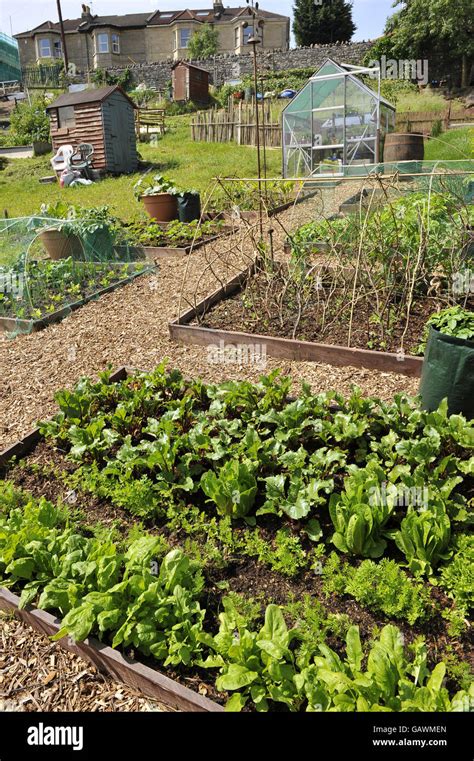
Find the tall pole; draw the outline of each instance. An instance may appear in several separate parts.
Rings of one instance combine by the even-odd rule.
[[[252,42],[253,49],[254,71],[254,92],[255,111],[256,115],[255,119],[256,125],[257,166],[259,200],[259,217],[260,235],[263,236],[263,217],[262,194],[262,187],[261,178],[262,174],[261,167],[260,125],[258,102],[258,77],[257,54],[256,47],[257,41]]]
[[[261,159],[260,128],[260,122],[258,104],[258,75],[257,52],[257,46],[261,41],[258,35],[258,3],[254,4],[254,0],[247,0],[249,7],[248,11],[252,18],[252,34],[247,43],[252,44],[253,52],[254,84],[254,94],[256,133],[257,161],[258,184],[259,206],[259,226],[261,239],[263,239],[263,212],[262,187],[261,176],[262,178]]]
[[[59,20],[61,35],[62,47],[64,64],[65,68],[65,74],[68,74],[69,65],[67,51],[66,41],[61,6],[60,0],[57,0],[57,8]]]

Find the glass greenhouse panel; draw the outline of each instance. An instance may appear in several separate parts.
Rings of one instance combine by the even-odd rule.
[[[309,82],[288,104],[285,109],[285,114],[289,114],[295,112],[310,111],[312,107],[311,94],[311,85]]]
[[[322,110],[324,111],[313,112],[313,146],[327,146],[342,145],[344,141],[344,125],[345,119],[343,110],[332,109]]]
[[[299,113],[285,115],[283,123],[284,144],[292,146],[303,145],[312,145],[312,129],[311,112]]]
[[[344,92],[345,88],[343,76],[337,78],[325,80],[313,80],[311,84],[312,90],[312,108],[340,107],[344,107]]]

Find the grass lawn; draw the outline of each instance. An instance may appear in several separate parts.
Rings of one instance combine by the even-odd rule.
[[[49,157],[33,159],[19,159],[9,162],[5,170],[0,171],[0,214],[6,209],[10,217],[29,215],[38,212],[42,203],[50,203],[61,199],[83,206],[109,205],[114,213],[125,220],[138,217],[143,208],[133,197],[133,186],[139,175],[130,175],[107,179],[86,187],[62,189],[57,185],[41,185],[38,179],[51,173]],[[190,140],[190,116],[168,118],[169,132],[154,146],[140,143],[139,150],[144,160],[154,162],[157,166],[156,171],[170,177],[176,184],[184,189],[196,188],[203,193],[210,185],[213,177],[237,175],[243,177],[255,177],[257,172],[256,148],[239,146],[233,143],[195,143]],[[268,176],[281,176],[281,153],[279,149],[267,150]]]
[[[414,112],[444,112],[448,109],[449,102],[442,94],[431,90],[425,90],[419,93],[400,93],[397,97],[396,108],[399,113]],[[452,103],[452,109],[460,109],[464,107],[463,101],[455,100]]]
[[[442,134],[438,137],[425,140],[425,160],[453,160],[474,159],[474,128],[465,128],[450,130]]]

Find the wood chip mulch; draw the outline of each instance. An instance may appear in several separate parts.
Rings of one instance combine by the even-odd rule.
[[[42,634],[8,614],[0,612],[0,711],[45,712],[83,711],[92,712],[137,712],[170,711],[168,707],[156,702],[100,673],[81,658],[62,649]]]

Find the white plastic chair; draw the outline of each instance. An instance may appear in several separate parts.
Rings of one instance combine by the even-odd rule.
[[[61,172],[65,169],[69,168],[69,161],[74,153],[74,149],[72,145],[61,145],[56,154],[50,161],[52,167],[55,172]]]

